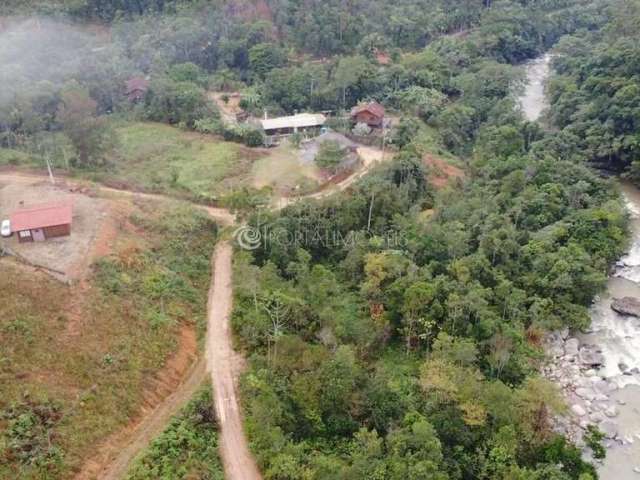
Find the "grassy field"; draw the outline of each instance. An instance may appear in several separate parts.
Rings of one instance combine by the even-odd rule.
[[[253,164],[252,173],[252,186],[256,188],[271,187],[275,192],[286,194],[297,191],[301,193],[314,190],[319,185],[320,172],[315,164],[302,164],[298,157],[298,152],[286,143],[278,147],[270,150],[269,155],[260,159]]]
[[[214,408],[210,384],[206,384],[190,403],[171,422],[160,436],[154,440],[148,449],[135,461],[126,477],[126,480],[189,479],[224,480],[222,466],[218,454],[218,433],[214,415]]]
[[[65,149],[56,151],[50,158],[55,174],[66,173],[117,188],[163,194],[202,203],[224,203],[225,197],[244,190],[267,190],[277,194],[308,193],[314,191],[320,183],[320,173],[315,164],[301,164],[298,152],[288,144],[269,149],[253,149],[212,136],[185,131],[165,124],[146,122],[129,122],[125,120],[114,120],[115,147],[108,155],[108,162],[106,166],[88,170],[69,170],[67,159],[73,156],[72,149],[59,134],[55,134],[56,143],[65,145]],[[26,167],[46,171],[46,162],[39,153],[10,149],[0,149],[0,166]]]
[[[239,186],[246,184],[253,161],[261,155],[257,152],[234,143],[226,142],[217,138],[184,131],[174,127],[158,123],[123,123],[116,124],[117,146],[111,157],[112,164],[107,172],[101,172],[91,175],[94,179],[117,186],[161,193],[165,193],[203,201],[212,201]]]
[[[162,379],[167,360],[179,349],[181,333],[186,329],[203,333],[210,271],[209,257],[215,243],[216,229],[210,219],[188,207],[144,202],[129,206],[130,214],[124,218],[112,253],[97,261],[87,281],[73,287],[60,283],[41,273],[2,258],[0,281],[0,346],[0,479],[19,478],[24,480],[67,479],[95,454],[97,445],[111,433],[122,429],[138,414],[143,403],[148,406],[165,382],[168,389],[176,379]],[[70,334],[72,324],[77,331]]]

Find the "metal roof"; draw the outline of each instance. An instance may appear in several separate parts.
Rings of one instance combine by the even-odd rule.
[[[326,117],[322,114],[303,113],[290,116],[280,117],[260,120],[263,130],[270,130],[288,128],[303,128],[321,126],[326,122]]]
[[[16,211],[10,216],[11,230],[15,232],[68,224],[72,223],[72,204],[44,204]]]

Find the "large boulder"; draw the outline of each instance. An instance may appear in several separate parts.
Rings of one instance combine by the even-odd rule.
[[[632,316],[640,318],[640,300],[633,297],[622,297],[624,298],[614,299],[611,304],[611,308],[618,313],[628,316]]]
[[[584,388],[580,387],[582,388],[577,388],[575,392],[577,396],[585,400],[593,401],[596,397],[596,393],[591,389],[587,388]]]
[[[615,405],[611,405],[604,412],[606,416],[610,418],[614,418],[618,416],[619,415],[619,411],[617,407]]]

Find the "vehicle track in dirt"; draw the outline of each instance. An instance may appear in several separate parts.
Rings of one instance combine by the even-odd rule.
[[[209,295],[206,357],[214,394],[216,413],[220,429],[220,452],[223,462],[226,478],[230,480],[258,480],[262,478],[254,459],[250,452],[244,431],[240,403],[238,397],[238,379],[244,365],[244,357],[233,349],[233,335],[230,322],[233,301],[232,282],[232,265],[233,249],[229,241],[225,240],[218,243],[212,259],[213,279]]]

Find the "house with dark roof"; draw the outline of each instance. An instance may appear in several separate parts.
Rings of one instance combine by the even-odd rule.
[[[57,237],[67,236],[71,234],[72,215],[73,217],[72,204],[44,204],[22,209],[15,212],[10,216],[10,221],[11,231],[17,233],[18,239],[20,243],[39,241]]]
[[[146,78],[140,77],[133,77],[126,82],[126,90],[125,92],[130,102],[134,103],[142,100],[146,94],[148,90],[150,82]]]
[[[369,127],[378,128],[382,127],[384,123],[385,111],[384,107],[377,102],[370,102],[357,105],[351,111],[351,118],[354,123],[363,123],[369,126]]]

